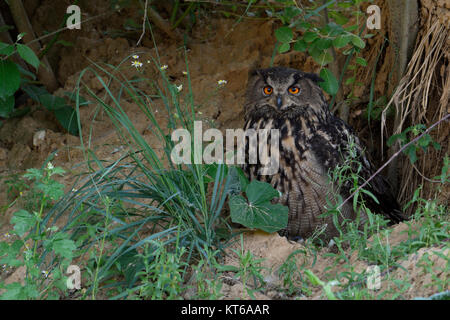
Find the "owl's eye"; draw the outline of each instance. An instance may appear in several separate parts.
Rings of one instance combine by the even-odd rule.
[[[263,89],[264,94],[267,95],[271,95],[273,91],[273,88],[270,86],[265,86]]]
[[[288,89],[289,91],[289,93],[294,94],[294,95],[299,94],[300,90],[300,88],[296,86],[292,86]]]

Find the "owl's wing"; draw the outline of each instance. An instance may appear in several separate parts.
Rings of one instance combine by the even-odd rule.
[[[336,167],[345,163],[351,164],[351,172],[358,172],[358,167],[360,168],[358,186],[365,182],[375,171],[373,166],[364,154],[364,151],[357,136],[353,131],[342,119],[331,116],[327,122],[319,124],[316,131],[311,137],[309,141],[310,146],[319,163],[323,165],[325,170],[329,172],[333,171]],[[362,196],[367,206],[372,212],[382,214],[390,220],[395,223],[405,220],[406,216],[401,211],[399,205],[392,192],[389,184],[382,175],[376,175],[368,184],[364,189],[372,193],[378,201],[378,203],[374,201],[371,197],[365,194]],[[348,181],[340,187],[340,192],[344,199],[350,196],[353,181]],[[351,161],[352,158],[357,161]]]

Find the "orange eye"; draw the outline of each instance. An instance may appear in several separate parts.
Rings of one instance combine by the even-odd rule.
[[[273,90],[274,89],[270,86],[265,86],[263,89],[263,91],[265,95],[269,95],[272,94]]]
[[[293,86],[289,88],[289,92],[292,94],[298,94],[300,91],[299,87]]]

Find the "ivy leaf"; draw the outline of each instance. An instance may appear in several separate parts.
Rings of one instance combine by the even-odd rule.
[[[293,37],[293,30],[288,27],[285,26],[275,30],[275,35],[278,41],[284,44],[289,42],[292,41]]]
[[[40,63],[38,58],[31,48],[28,47],[28,46],[20,44],[17,44],[17,50],[19,54],[25,61],[31,65],[37,70],[39,66]]]
[[[323,90],[330,94],[330,95],[334,95],[337,93],[339,86],[338,87],[338,82],[334,75],[329,69],[325,68],[323,68],[320,72],[320,76],[324,81],[319,84]]]

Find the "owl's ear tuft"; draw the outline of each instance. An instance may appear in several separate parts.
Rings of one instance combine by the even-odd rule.
[[[318,75],[314,73],[306,73],[305,72],[304,77],[309,79],[315,82],[315,83],[324,82],[324,80]]]
[[[248,76],[249,79],[253,77],[258,75],[261,76],[261,69],[259,68],[254,67],[254,68],[249,69]]]

